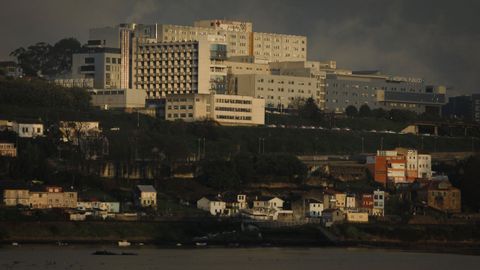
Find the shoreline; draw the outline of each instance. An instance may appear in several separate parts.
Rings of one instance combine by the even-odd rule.
[[[380,250],[421,253],[450,254],[480,256],[480,243],[476,242],[465,243],[465,242],[441,242],[436,241],[430,242],[422,242],[382,241],[341,241],[337,243],[307,243],[299,241],[295,242],[271,243],[266,242],[262,243],[221,242],[217,241],[205,241],[206,246],[197,246],[195,242],[179,243],[182,245],[177,247],[177,243],[162,243],[154,241],[129,241],[133,245],[126,247],[122,247],[118,246],[118,241],[108,240],[70,240],[66,239],[61,241],[55,240],[26,240],[12,241],[0,240],[0,250],[6,248],[20,248],[25,247],[40,246],[64,248],[74,246],[92,246],[92,252],[96,248],[103,250],[117,249],[126,250],[147,248],[162,249],[177,249],[181,250],[198,249],[214,249],[218,248],[241,249],[283,248],[342,248],[346,249],[351,248],[370,250],[382,249]],[[18,243],[18,246],[13,246],[12,243]]]

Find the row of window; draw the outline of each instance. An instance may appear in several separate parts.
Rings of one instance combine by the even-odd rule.
[[[226,99],[221,98],[217,98],[216,101],[218,103],[235,104],[252,104],[252,101],[250,100],[246,100],[232,99],[224,98]]]
[[[232,120],[252,120],[252,117],[250,116],[241,116],[225,115],[217,115],[218,120],[219,119]]]
[[[250,113],[251,111],[251,109],[249,108],[245,108],[229,107],[215,107],[215,110],[218,111],[222,111],[239,112],[246,112]]]

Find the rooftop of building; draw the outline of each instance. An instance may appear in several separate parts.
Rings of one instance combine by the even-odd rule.
[[[138,190],[142,192],[156,192],[156,189],[151,185],[137,185]]]

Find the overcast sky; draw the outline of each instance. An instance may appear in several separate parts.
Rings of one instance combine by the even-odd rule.
[[[2,2],[0,10],[0,59],[7,59],[12,49],[42,41],[53,43],[64,37],[76,37],[83,43],[88,39],[88,28],[114,25],[122,22],[157,23],[192,25],[194,20],[217,18],[247,20],[254,23],[254,31],[306,35],[308,39],[308,58],[312,60],[336,60],[338,67],[352,69],[380,69],[383,73],[423,78],[430,83],[443,84],[453,88],[450,94],[480,93],[480,1],[454,1],[432,0],[425,1],[369,0],[256,0],[176,0],[172,1],[154,0],[131,1],[127,0],[12,0]]]

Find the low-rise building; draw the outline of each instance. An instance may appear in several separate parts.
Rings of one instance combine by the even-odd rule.
[[[353,194],[348,194],[346,197],[346,208],[348,209],[352,209],[357,208],[357,199],[355,195]]]
[[[42,123],[38,121],[24,121],[20,122],[14,122],[13,125],[13,131],[17,133],[19,137],[24,138],[33,138],[44,135],[44,127]]]
[[[277,197],[273,197],[263,196],[261,197],[257,197],[253,202],[253,208],[257,208],[274,209],[282,209],[285,201]]]
[[[10,188],[5,188],[3,191],[3,203],[7,206],[15,206],[20,205],[25,206],[29,206],[29,200],[30,196],[29,193],[29,189],[25,187],[8,187]]]
[[[247,196],[244,194],[239,194],[235,196],[228,196],[223,199],[226,203],[226,207],[229,216],[235,216],[239,214],[241,209],[246,209],[248,206],[247,200]]]
[[[343,211],[339,209],[325,209],[324,211],[323,209],[322,216],[323,222],[327,225],[335,224],[336,223],[340,223],[344,221],[345,219],[345,215]]]
[[[98,107],[105,110],[112,109],[123,109],[144,108],[146,103],[146,99],[147,95],[145,90],[139,89],[91,89],[87,91],[91,97],[91,102],[93,106]]]
[[[368,217],[368,213],[364,212],[347,212],[346,215],[346,221],[350,223],[368,223],[369,219]]]
[[[20,66],[20,65],[13,61],[0,61],[0,71],[3,71],[5,76],[8,77],[16,78],[20,78],[24,76],[23,70]]]
[[[77,208],[77,191],[65,191],[62,187],[54,186],[48,186],[44,187],[32,188],[29,193],[29,206],[34,209],[62,208]]]
[[[17,155],[17,149],[14,143],[2,142],[0,142],[0,156],[9,157],[16,157]]]
[[[322,216],[322,213],[324,209],[324,206],[322,202],[318,200],[313,199],[310,199],[306,200],[307,209],[307,213],[308,217],[313,218],[318,218]]]
[[[226,206],[226,202],[222,200],[219,196],[206,196],[204,197],[203,197],[197,201],[197,208],[208,212],[212,215],[215,216],[220,216],[227,215]]]
[[[217,122],[222,125],[263,125],[265,122],[265,106],[264,100],[247,96],[229,95],[223,95],[211,93],[209,94],[195,94],[173,95],[168,95],[166,99],[165,112],[166,120],[174,121],[175,120],[181,120],[189,122],[194,121],[212,120]]]
[[[373,210],[372,214],[375,216],[384,216],[385,212],[385,192],[380,190],[375,190],[373,194]]]
[[[420,199],[426,202],[428,206],[438,210],[443,211],[449,213],[461,213],[461,191],[457,188],[453,187],[447,179],[442,181],[437,181],[429,183],[425,188],[418,192]]]
[[[371,194],[362,194],[361,209],[371,214],[373,213],[373,208],[374,202],[373,195]]]
[[[151,185],[137,185],[134,195],[136,205],[140,207],[156,207],[157,205],[157,192],[155,188]]]
[[[336,207],[334,207],[342,210],[345,209],[346,205],[346,202],[347,194],[342,192],[337,192],[335,193]]]
[[[77,209],[83,211],[104,211],[110,213],[119,213],[120,211],[120,202],[114,202],[94,201],[78,201],[77,204]]]

